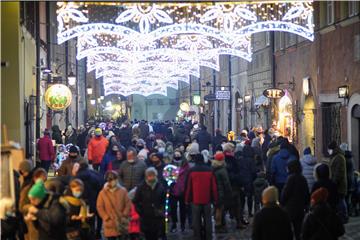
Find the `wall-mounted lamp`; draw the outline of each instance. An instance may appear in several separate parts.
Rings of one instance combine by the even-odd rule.
[[[91,105],[95,105],[96,101],[95,99],[91,99],[90,102]]]
[[[303,77],[303,92],[305,96],[308,96],[310,92],[310,79],[309,77],[305,77],[304,79]]]
[[[251,96],[249,95],[245,95],[244,98],[245,103],[246,102],[250,102],[251,98]]]
[[[94,90],[90,87],[87,87],[87,93],[88,95],[92,95],[93,91]]]
[[[74,86],[76,83],[76,77],[74,73],[73,72],[69,72],[71,73],[68,75],[68,82],[70,86]]]
[[[348,85],[344,85],[339,87],[338,88],[338,97],[341,98],[345,98],[345,99],[349,98],[349,87]]]

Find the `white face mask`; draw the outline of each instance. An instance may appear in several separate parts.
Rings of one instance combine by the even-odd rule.
[[[159,154],[160,153],[164,153],[165,152],[165,148],[161,147],[158,149]]]
[[[333,150],[332,149],[328,149],[328,154],[331,156],[333,154]]]

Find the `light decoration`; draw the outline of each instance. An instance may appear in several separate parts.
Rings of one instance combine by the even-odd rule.
[[[72,99],[72,95],[71,91],[66,85],[62,84],[54,84],[49,87],[46,91],[44,96],[46,105],[51,109],[57,111],[61,111],[65,109],[70,106]]]
[[[168,232],[169,216],[169,204],[170,192],[170,188],[171,184],[175,183],[177,179],[179,174],[179,170],[177,166],[170,164],[168,165],[166,165],[163,170],[163,176],[168,186],[166,195],[165,210],[165,218],[166,228],[166,232]]]
[[[156,93],[166,95],[168,86],[176,89],[177,85],[175,81],[189,82],[189,75],[200,77],[200,67],[208,67],[218,71],[220,67],[219,62],[219,55],[234,55],[251,62],[251,34],[267,31],[282,31],[296,34],[312,41],[314,37],[313,14],[312,1],[274,2],[269,1],[259,2],[212,2],[190,3],[162,2],[153,3],[69,2],[59,2],[57,14],[58,26],[58,44],[63,43],[68,40],[77,38],[77,59],[88,58],[87,70],[96,72],[96,78],[106,78],[105,95],[114,94],[128,95],[136,93],[144,95],[148,95]],[[142,81],[147,81],[148,85],[143,85]],[[116,84],[108,83],[113,80]]]

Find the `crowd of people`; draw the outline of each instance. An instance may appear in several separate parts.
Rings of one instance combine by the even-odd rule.
[[[235,140],[229,140],[218,128],[213,136],[200,124],[189,122],[167,122],[126,121],[121,124],[113,122],[87,124],[76,130],[70,124],[63,133],[57,125],[50,130],[45,130],[37,145],[39,160],[35,166],[30,160],[21,161],[18,172],[14,172],[15,179],[16,203],[7,198],[0,204],[1,232],[2,239],[80,240],[84,239],[168,239],[167,213],[169,213],[169,233],[182,232],[192,229],[194,239],[213,239],[215,233],[225,233],[232,230],[231,223],[240,231],[252,225],[252,240],[275,239],[336,239],[344,234],[344,225],[350,216],[359,216],[360,185],[358,172],[354,169],[351,152],[346,144],[338,145],[335,141],[329,144],[326,159],[316,159],[308,146],[301,154],[287,138],[280,136],[271,128],[264,131],[260,128],[244,129]],[[165,167],[170,164],[175,165],[178,170],[177,180],[168,185],[163,173]],[[55,176],[48,176],[49,169],[54,170]]]

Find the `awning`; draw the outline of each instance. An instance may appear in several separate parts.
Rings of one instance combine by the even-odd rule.
[[[256,100],[254,104],[257,108],[258,107],[265,105],[269,105],[269,99],[263,95],[259,96]]]

